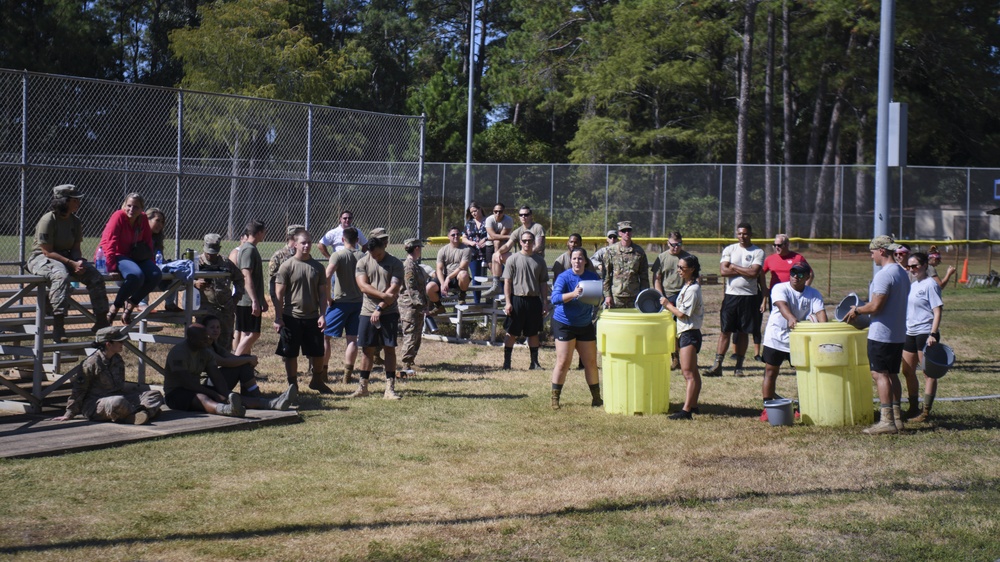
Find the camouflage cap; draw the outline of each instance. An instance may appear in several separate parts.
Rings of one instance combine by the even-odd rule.
[[[869,246],[869,250],[883,249],[891,251],[895,251],[900,245],[895,244],[893,237],[889,235],[880,235],[872,239]]]
[[[626,221],[621,221],[617,223],[617,228],[619,232],[626,230],[632,230],[633,228],[631,221],[625,220]]]
[[[221,250],[221,235],[214,233],[209,233],[204,236],[204,246],[203,250],[205,254],[215,255],[219,254]]]
[[[286,235],[289,237],[293,236],[297,230],[301,229],[305,229],[305,226],[300,224],[292,224],[287,226],[286,231]]]
[[[409,238],[404,241],[404,250],[409,251],[417,247],[423,247],[427,242],[418,238]]]
[[[375,239],[383,239],[388,240],[389,236],[385,228],[379,227],[371,230],[368,237],[370,240]]]
[[[127,332],[118,328],[109,326],[99,329],[96,333],[95,342],[100,343],[118,341],[123,341],[129,338]]]
[[[53,193],[54,197],[61,198],[82,198],[83,194],[77,189],[75,185],[69,184],[63,184],[53,187]]]

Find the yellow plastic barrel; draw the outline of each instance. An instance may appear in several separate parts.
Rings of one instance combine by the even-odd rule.
[[[670,356],[674,349],[676,333],[675,323],[669,312],[645,313],[633,309],[603,310],[597,325],[597,345],[602,357],[603,383],[603,396],[606,412],[625,414],[654,414],[667,413],[669,406],[670,366]]]
[[[867,356],[867,329],[859,330],[852,326],[838,322],[819,323],[801,322],[790,332],[790,359],[796,370],[801,420],[804,424],[827,426],[867,425],[874,422],[872,381]]]

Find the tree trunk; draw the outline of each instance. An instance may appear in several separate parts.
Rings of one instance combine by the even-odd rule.
[[[740,65],[737,131],[735,203],[735,224],[743,222],[746,197],[746,182],[744,165],[746,161],[748,129],[748,118],[750,103],[750,87],[752,67],[752,57],[755,13],[760,0],[745,0],[742,39],[743,45]]]
[[[773,86],[775,35],[773,9],[768,9],[767,18],[767,33],[764,95],[764,162],[766,166],[765,171],[765,235],[771,237],[776,234],[774,222],[775,208],[775,193],[773,161]]]
[[[828,130],[827,139],[813,207],[809,238],[819,238],[820,219],[826,215],[826,205],[827,195],[830,190],[830,181],[832,177],[832,165],[837,149],[843,99],[842,92],[838,92],[837,98],[832,109]]]
[[[855,147],[855,198],[853,227],[852,231],[855,238],[864,238],[861,216],[873,207],[873,202],[869,202],[865,169],[865,130],[867,122],[867,111],[863,107],[859,111],[858,126]]]
[[[782,4],[782,68],[783,112],[783,155],[784,173],[783,192],[785,217],[783,230],[787,233],[793,231],[793,202],[791,172],[789,166],[793,163],[792,150],[792,133],[794,117],[793,103],[791,89],[790,64],[790,20],[788,0],[784,0]]]

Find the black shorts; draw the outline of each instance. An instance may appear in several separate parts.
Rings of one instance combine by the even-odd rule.
[[[165,396],[165,403],[171,410],[186,411],[204,411],[197,399],[197,393],[185,388],[179,388],[173,390]]]
[[[532,337],[538,335],[542,329],[544,316],[542,303],[539,296],[524,297],[513,295],[511,299],[512,313],[505,319],[504,328],[508,335],[515,337]]]
[[[867,351],[871,371],[876,372],[887,372],[890,374],[899,374],[904,343],[887,343],[870,340],[867,341]]]
[[[261,333],[261,316],[252,316],[252,307],[248,306],[236,306],[235,325],[236,331],[248,333]]]
[[[596,341],[596,326],[591,323],[581,327],[565,324],[553,318],[552,321],[552,331],[554,339],[558,341],[566,342],[575,340],[580,341]]]
[[[358,339],[357,343],[359,347],[372,347],[381,346],[394,348],[398,345],[396,340],[399,327],[400,317],[399,313],[391,313],[389,314],[380,314],[380,326],[377,328],[371,324],[371,316],[361,315],[359,322]]]
[[[298,358],[300,349],[303,355],[312,358],[324,356],[324,343],[323,334],[317,324],[318,318],[308,319],[301,319],[287,315],[283,315],[284,326],[280,329],[279,341],[275,353],[281,357],[290,358]]]
[[[732,295],[726,294],[721,307],[720,314],[721,333],[744,333],[749,334],[753,333],[756,319],[755,308],[760,309],[756,295]]]
[[[916,353],[923,350],[926,345],[927,340],[930,334],[920,334],[915,336],[907,335],[904,344],[903,351],[912,353]]]
[[[788,361],[790,366],[790,353],[777,350],[764,345],[763,348],[762,357],[765,364],[777,367],[780,367],[783,362]]]
[[[226,389],[214,389],[221,393],[226,394],[235,390],[237,385],[241,384],[247,388],[251,388],[256,385],[254,367],[250,364],[245,364],[238,367],[218,367],[227,385]],[[215,388],[210,378],[205,377],[203,383],[205,387]]]
[[[682,332],[678,337],[678,350],[690,346],[694,346],[696,354],[701,351],[702,343],[702,334],[700,330],[696,329],[693,329]]]
[[[482,248],[481,247],[482,261],[488,266],[491,262],[495,249],[492,242],[490,242]]]

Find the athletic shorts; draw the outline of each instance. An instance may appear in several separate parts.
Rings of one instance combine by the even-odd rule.
[[[762,357],[765,364],[777,367],[780,367],[783,362],[788,361],[790,366],[790,353],[788,352],[780,351],[765,345],[763,348]]]
[[[325,314],[326,326],[323,333],[327,336],[336,337],[341,337],[346,330],[346,336],[357,336],[359,327],[360,314],[363,302],[357,302],[355,303],[335,303],[330,305]]]
[[[371,322],[371,316],[361,316],[359,321],[358,346],[363,347],[372,347],[381,346],[393,348],[397,346],[397,335],[399,327],[400,317],[398,313],[380,314],[380,327],[373,326]]]
[[[489,243],[481,249],[482,257],[482,261],[488,266],[489,263],[491,263],[495,249],[492,242]]]
[[[284,325],[280,331],[276,354],[286,358],[298,358],[300,350],[304,356],[312,358],[324,356],[324,345],[323,334],[317,324],[318,318],[302,319],[287,315],[283,315]]]
[[[539,334],[543,325],[543,306],[539,296],[524,297],[513,295],[511,299],[512,313],[505,319],[504,328],[508,335],[515,337],[532,337]]]
[[[678,337],[678,349],[690,346],[695,346],[696,353],[701,352],[702,342],[702,334],[700,330],[696,329],[688,330],[681,333]]]
[[[743,333],[750,334],[754,332],[755,320],[755,307],[759,307],[757,295],[733,295],[725,294],[720,313],[721,333]]]
[[[236,331],[248,333],[261,333],[261,316],[252,316],[252,307],[246,306],[236,306],[235,325]]]
[[[874,372],[887,372],[890,374],[899,374],[903,350],[905,343],[885,343],[872,340],[868,340],[867,345],[867,350],[870,366],[870,370]]]
[[[552,331],[554,339],[558,341],[566,342],[575,340],[580,341],[596,341],[596,326],[591,323],[581,327],[565,324],[552,318]]]
[[[165,396],[165,403],[171,410],[186,411],[204,411],[199,402],[196,407],[197,392],[184,388],[176,388]]]
[[[930,335],[931,334],[920,334],[915,336],[907,335],[904,344],[903,351],[912,353],[916,353],[923,350]]]

